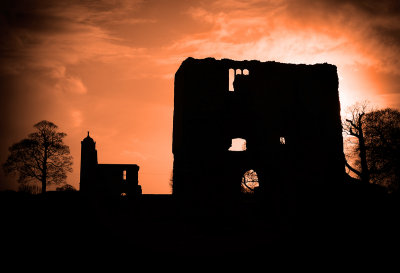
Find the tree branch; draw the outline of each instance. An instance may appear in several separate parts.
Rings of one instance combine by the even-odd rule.
[[[351,171],[355,173],[356,175],[361,176],[361,172],[355,169],[351,166],[350,165],[345,158],[345,164],[349,169]]]

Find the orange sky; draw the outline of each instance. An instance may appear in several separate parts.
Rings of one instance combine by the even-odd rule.
[[[171,149],[172,141],[173,93],[174,74],[183,60],[188,57],[202,58],[207,57],[272,61],[309,64],[327,62],[338,66],[342,109],[355,102],[366,99],[376,106],[400,108],[400,1],[354,1],[280,0],[258,1],[254,0],[186,1],[127,1],[19,1],[1,1],[0,26],[0,86],[0,163],[6,160],[9,146],[27,136],[34,124],[43,119],[52,121],[68,134],[66,141],[74,158],[74,172],[68,176],[68,183],[79,188],[80,141],[87,135],[88,130],[97,143],[99,163],[132,163],[140,165],[139,180],[144,193],[169,193],[173,159]],[[0,189],[17,189],[17,184],[0,170]]]

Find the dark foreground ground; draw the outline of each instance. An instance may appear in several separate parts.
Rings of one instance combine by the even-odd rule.
[[[80,259],[97,263],[106,260],[116,259],[123,263],[132,263],[143,258],[150,258],[156,262],[159,257],[174,260],[183,258],[204,257],[231,258],[247,263],[258,260],[300,257],[313,260],[323,257],[336,257],[337,261],[344,259],[353,259],[356,255],[372,260],[382,255],[390,259],[394,254],[399,260],[400,236],[399,219],[400,215],[399,196],[388,195],[377,187],[362,187],[353,185],[344,187],[328,195],[321,194],[316,198],[307,197],[295,212],[275,212],[266,206],[249,200],[234,205],[216,204],[208,206],[202,205],[195,207],[181,206],[169,195],[144,195],[135,201],[127,200],[110,200],[103,198],[84,198],[77,192],[51,192],[43,196],[33,196],[12,192],[0,192],[1,230],[1,243],[3,251],[3,259],[15,258],[22,261],[34,259],[58,261],[62,263]]]

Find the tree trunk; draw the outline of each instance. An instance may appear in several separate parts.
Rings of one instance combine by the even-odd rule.
[[[47,147],[45,147],[44,152],[43,164],[42,169],[42,177],[41,181],[42,185],[42,194],[44,194],[46,193],[47,179],[47,156],[48,158],[47,151]]]
[[[369,184],[370,177],[369,175],[369,171],[367,162],[366,153],[365,141],[363,136],[363,132],[364,131],[360,130],[359,139],[359,146],[360,152],[359,157],[360,155],[361,171],[361,175],[360,177],[362,182]]]
[[[42,177],[42,182],[41,180],[42,186],[42,194],[46,193],[46,179],[44,175]]]

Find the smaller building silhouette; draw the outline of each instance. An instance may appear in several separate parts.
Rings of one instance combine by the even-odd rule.
[[[135,164],[99,164],[98,161],[96,146],[96,142],[90,137],[88,132],[88,136],[81,141],[81,161],[80,184],[80,192],[87,194],[99,194],[114,197],[125,196],[130,198],[134,198],[142,193],[141,187],[138,183],[138,176],[139,166]]]

